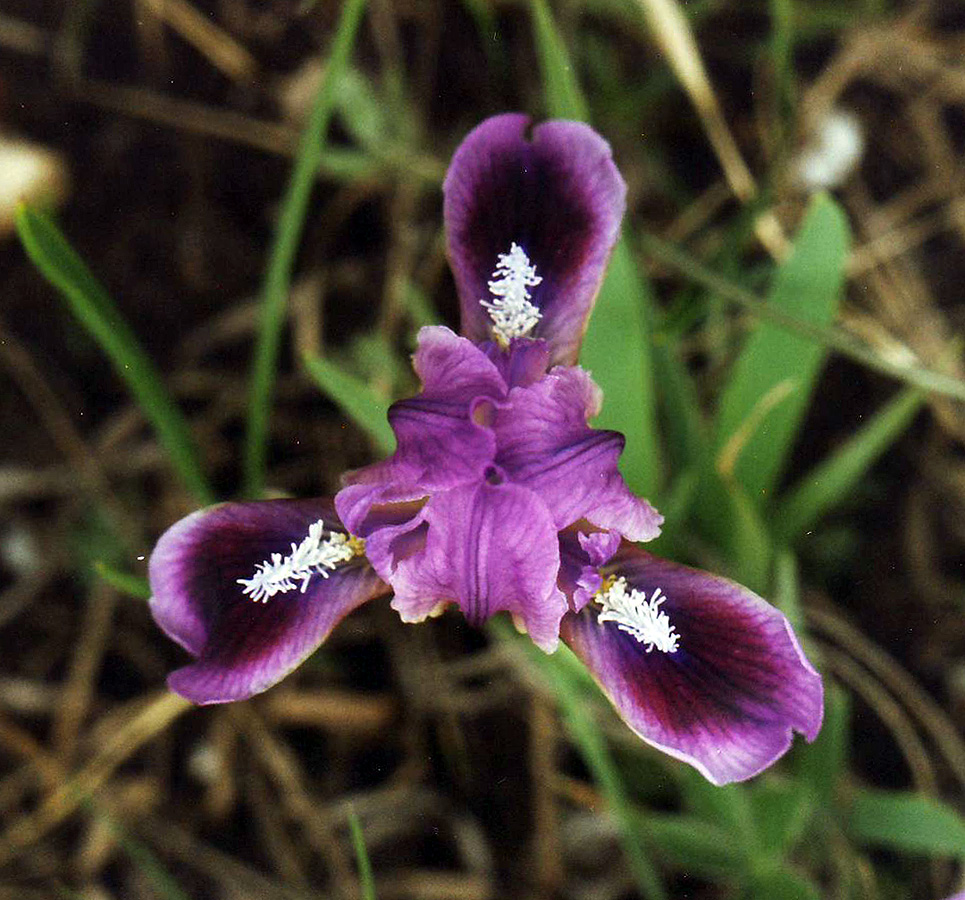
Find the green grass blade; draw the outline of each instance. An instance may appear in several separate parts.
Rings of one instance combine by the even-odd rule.
[[[348,820],[351,838],[358,868],[362,900],[376,900],[376,895],[373,872],[364,839],[363,830],[354,809],[349,809]]]
[[[649,234],[640,236],[644,252],[706,287],[722,298],[739,306],[763,321],[775,324],[781,328],[843,355],[868,368],[928,392],[965,401],[965,380],[931,369],[924,368],[878,353],[866,344],[839,328],[819,326],[766,303],[750,291],[713,270],[672,244]]]
[[[311,191],[320,163],[324,138],[332,111],[337,83],[345,71],[365,5],[365,0],[345,0],[338,26],[322,79],[303,135],[287,189],[263,285],[261,319],[251,376],[244,460],[245,495],[256,497],[262,493],[267,452],[267,440],[271,401],[294,260],[300,241]]]
[[[905,388],[841,447],[806,474],[779,500],[773,520],[774,530],[783,541],[792,542],[802,536],[825,514],[841,502],[864,476],[877,459],[890,447],[911,424],[924,401],[924,394],[916,388]]]
[[[580,361],[604,391],[603,410],[594,423],[596,427],[619,431],[626,436],[626,446],[620,462],[620,468],[631,489],[643,496],[654,497],[663,477],[658,432],[651,336],[653,297],[650,286],[632,258],[627,242],[621,238],[615,248],[583,344]]]
[[[776,869],[756,874],[751,880],[746,893],[742,895],[746,900],[791,900],[821,900],[821,893],[813,883],[803,876],[788,869]]]
[[[150,598],[151,592],[149,584],[146,578],[122,572],[102,560],[94,563],[94,569],[98,576],[119,592],[140,600],[146,600]]]
[[[616,430],[624,434],[628,441],[619,466],[631,489],[646,496],[655,496],[661,475],[651,345],[652,294],[649,285],[636,265],[624,240],[620,240],[615,247],[582,347],[581,364],[589,370],[604,392],[605,400],[602,413],[594,423],[597,427]],[[570,56],[545,0],[531,0],[535,42],[539,55],[545,96],[551,116],[588,121],[589,110],[579,85]]]
[[[18,235],[25,250],[36,267],[63,296],[72,312],[109,358],[118,374],[127,385],[156,432],[160,442],[185,485],[202,504],[212,503],[215,498],[201,467],[188,427],[181,413],[164,388],[161,377],[105,290],[48,216],[24,206],[18,210],[16,221]]]
[[[826,352],[825,348],[768,323],[760,322],[748,338],[722,395],[717,421],[716,447],[723,448],[746,428],[749,432],[741,437],[741,448],[733,467],[734,475],[753,499],[769,495],[784,468],[801,421],[809,403]],[[798,234],[791,256],[778,268],[767,304],[814,325],[827,327],[835,318],[840,298],[849,243],[849,231],[845,215],[829,197],[819,196],[813,202]]]
[[[622,775],[590,711],[583,688],[587,680],[585,670],[573,654],[564,645],[552,656],[546,655],[525,638],[521,638],[505,620],[494,620],[489,623],[489,631],[517,656],[523,656],[544,678],[546,684],[552,687],[564,722],[579,750],[596,784],[604,796],[620,833],[622,845],[642,896],[650,900],[666,900],[667,896],[660,878],[643,842],[639,822],[625,788]]]
[[[360,428],[368,435],[381,453],[385,455],[391,454],[395,448],[395,437],[387,419],[389,403],[372,389],[366,382],[348,373],[328,360],[321,357],[307,355],[302,358],[305,367],[323,392]]]
[[[857,791],[847,822],[847,829],[852,838],[859,842],[917,854],[965,857],[965,822],[953,808],[936,800],[918,794],[867,789]]]
[[[784,549],[776,554],[774,569],[774,591],[773,600],[774,604],[787,618],[791,625],[798,633],[802,632],[805,626],[801,603],[801,590],[799,569],[796,556],[790,550]]]
[[[181,887],[149,847],[135,838],[101,807],[88,800],[85,805],[101,822],[108,826],[118,843],[147,882],[152,885],[158,896],[166,900],[190,900],[189,896]]]
[[[533,20],[535,42],[539,58],[544,93],[551,117],[589,121],[589,110],[567,49],[545,0],[531,0],[530,4]]]

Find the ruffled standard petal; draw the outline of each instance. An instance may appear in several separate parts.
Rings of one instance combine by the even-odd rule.
[[[657,605],[678,637],[675,653],[651,648],[615,621],[599,622],[600,607],[591,603],[579,614],[567,615],[561,626],[561,637],[585,663],[624,720],[646,742],[693,765],[713,783],[722,784],[751,778],[779,758],[789,748],[794,730],[813,740],[820,729],[823,712],[823,682],[805,657],[785,617],[756,594],[727,579],[662,560],[626,544],[611,562],[613,575],[625,577],[627,587],[652,600],[665,596]]]
[[[251,578],[258,565],[278,553],[284,557],[308,536],[311,526],[322,520],[326,533],[345,533],[329,500],[285,500],[224,504],[196,512],[175,524],[162,536],[150,558],[151,612],[161,629],[197,658],[195,662],[174,672],[168,679],[170,689],[199,704],[242,700],[268,689],[305,660],[320,645],[340,619],[364,602],[389,590],[363,559],[353,559],[336,565],[327,575],[313,574],[304,593],[299,586],[259,602],[246,595],[238,580]]]
[[[497,411],[493,424],[498,450],[495,460],[511,481],[525,486],[540,496],[550,510],[558,530],[584,518],[599,528],[616,530],[631,541],[648,541],[658,536],[663,518],[648,502],[635,496],[626,485],[616,466],[625,442],[619,433],[589,428],[586,419],[599,411],[601,393],[587,373],[578,367],[557,367],[532,386],[512,389],[507,406]]]
[[[397,439],[397,450],[389,459],[346,474],[343,480],[345,486],[335,499],[339,515],[353,533],[366,537],[370,528],[365,522],[372,505],[416,500],[440,490],[480,479],[483,471],[495,455],[495,438],[488,428],[473,419],[473,412],[480,402],[501,402],[507,391],[506,384],[496,365],[470,341],[441,326],[431,326],[420,329],[418,348],[413,359],[414,367],[422,382],[422,390],[416,397],[395,403],[390,410],[389,419]]]
[[[509,611],[521,620],[536,644],[550,653],[557,647],[560,620],[567,609],[566,599],[555,583],[560,563],[557,533],[547,510],[534,494],[516,485],[482,483],[453,489],[432,497],[421,511],[407,525],[377,530],[367,544],[367,552],[377,570],[392,584],[395,594],[392,604],[406,622],[421,621],[444,603],[457,603],[471,623],[479,625],[498,611]]]
[[[444,210],[450,257],[460,299],[463,333],[478,343],[492,338],[492,323],[481,301],[491,299],[488,286],[500,254],[507,254],[514,243],[520,246],[542,279],[530,296],[541,317],[530,336],[548,340],[552,363],[574,363],[625,208],[626,187],[614,163],[609,144],[587,125],[578,122],[552,121],[536,126],[528,138],[530,119],[523,114],[506,114],[487,119],[470,133],[455,152],[444,183]]]

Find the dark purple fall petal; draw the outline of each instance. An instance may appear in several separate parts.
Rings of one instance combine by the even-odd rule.
[[[471,132],[454,153],[444,184],[444,210],[450,259],[460,299],[462,332],[477,343],[492,339],[491,319],[479,301],[490,298],[487,283],[497,265],[497,257],[508,252],[513,242],[520,244],[543,281],[532,290],[532,300],[543,316],[530,336],[548,340],[552,363],[575,364],[582,338],[625,208],[626,187],[614,163],[609,145],[585,123],[555,120],[535,126],[529,136],[530,118],[521,114],[506,114],[487,119]]]
[[[251,577],[257,565],[277,553],[287,556],[292,543],[300,544],[315,521],[324,520],[327,529],[344,531],[329,500],[288,500],[223,504],[193,513],[166,530],[150,557],[151,613],[162,629],[197,659],[169,676],[168,683],[172,690],[199,705],[245,699],[270,688],[309,656],[344,616],[366,601],[389,590],[363,560],[355,560],[340,565],[326,578],[316,574],[303,594],[298,588],[257,603],[245,594],[236,579]]]
[[[806,659],[786,618],[754,593],[729,580],[654,557],[626,543],[604,572],[626,577],[628,585],[651,596],[658,587],[667,597],[662,607],[679,637],[679,648],[674,654],[651,650],[611,622],[599,623],[595,604],[564,618],[560,635],[587,666],[628,725],[649,744],[693,765],[715,785],[744,780],[762,771],[787,751],[796,730],[812,741],[820,729],[823,712],[822,680]]]
[[[526,486],[539,495],[550,511],[559,530],[583,518],[600,528],[617,530],[629,540],[648,541],[658,536],[663,518],[649,504],[631,493],[616,467],[624,442],[623,436],[615,432],[591,429],[586,419],[599,411],[601,393],[587,373],[578,367],[557,367],[532,386],[511,390],[507,406],[497,409],[493,424],[497,446],[496,462],[512,482]]]
[[[557,533],[546,507],[528,490],[508,483],[492,484],[485,481],[446,491],[431,498],[419,514],[406,526],[378,530],[367,543],[367,554],[376,570],[393,585],[395,596],[391,604],[407,622],[421,621],[441,604],[458,603],[469,622],[479,625],[498,611],[509,611],[522,620],[535,643],[548,652],[556,649],[560,619],[568,606],[556,583],[559,561]]]

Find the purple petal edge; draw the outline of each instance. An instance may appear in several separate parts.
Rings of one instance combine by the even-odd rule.
[[[297,589],[257,602],[244,594],[236,579],[251,577],[257,565],[275,553],[288,554],[292,543],[300,543],[313,523],[322,519],[327,530],[344,531],[328,499],[221,504],[192,514],[177,522],[162,535],[148,564],[152,593],[149,609],[161,628],[197,659],[169,675],[169,688],[199,705],[245,699],[267,689],[293,670],[319,646],[339,620],[362,603],[388,590],[367,564],[359,559],[341,564],[327,576],[314,575],[304,593]]]
[[[528,140],[529,116],[512,113],[489,118],[469,133],[454,154],[444,184],[444,208],[450,260],[460,299],[463,333],[478,343],[492,337],[491,320],[479,301],[489,297],[488,284],[499,255],[508,252],[514,241],[524,249],[543,281],[532,290],[532,300],[543,316],[530,336],[548,340],[552,363],[574,363],[625,209],[626,187],[614,163],[608,143],[585,123],[557,120],[537,125]]]
[[[757,595],[731,581],[654,557],[627,543],[605,572],[626,577],[629,587],[641,590],[649,598],[659,586],[667,597],[659,609],[667,613],[680,639],[677,652],[646,651],[642,644],[611,622],[599,623],[595,605],[564,618],[561,637],[585,663],[627,725],[647,743],[693,766],[716,785],[745,780],[761,772],[786,752],[796,730],[811,742],[820,730],[823,714],[823,688],[820,677],[810,664],[786,618]]]

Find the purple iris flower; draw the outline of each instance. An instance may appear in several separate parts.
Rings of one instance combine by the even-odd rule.
[[[387,593],[405,622],[418,622],[455,603],[473,624],[507,610],[541,648],[552,653],[561,637],[582,659],[628,725],[647,742],[693,765],[716,784],[750,778],[786,752],[794,730],[814,739],[822,719],[823,688],[783,615],[750,591],[722,578],[653,557],[632,543],[657,537],[663,517],[630,492],[616,468],[624,437],[586,424],[600,409],[601,392],[574,362],[624,212],[625,188],[606,142],[584,124],[554,120],[531,129],[526,116],[511,114],[487,119],[466,138],[455,154],[444,185],[448,249],[460,299],[462,337],[443,327],[422,328],[413,364],[423,384],[419,395],[395,404],[388,414],[399,445],[391,458],[347,474],[334,504],[327,499],[223,504],[188,516],[164,533],[150,559],[151,609],[160,626],[196,659],[170,676],[169,687],[199,704],[245,699],[274,685],[309,655],[342,618],[366,600]]]

